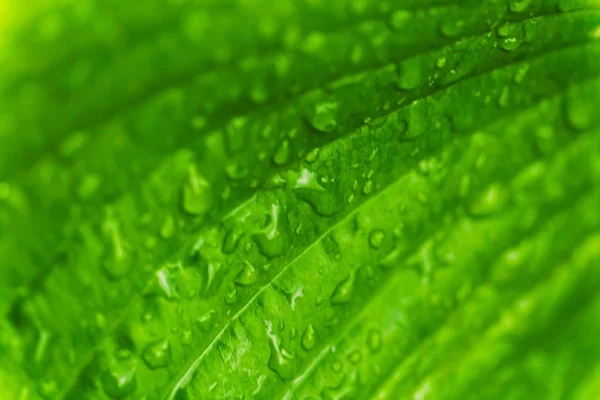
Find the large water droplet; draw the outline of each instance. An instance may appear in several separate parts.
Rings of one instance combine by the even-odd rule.
[[[268,363],[268,367],[274,372],[283,380],[287,380],[292,379],[295,375],[297,367],[296,357],[293,353],[289,353],[281,344],[281,340],[272,332],[272,324],[267,320],[267,334],[270,340],[270,355]]]
[[[327,133],[333,131],[337,126],[337,120],[338,106],[339,106],[337,102],[324,102],[316,105],[308,117],[308,119],[313,128],[321,132]]]
[[[280,214],[281,206],[274,204],[272,204],[269,211],[270,224],[252,236],[263,255],[270,259],[281,255],[284,251],[288,244],[288,239],[286,234],[282,230],[280,225],[282,222],[280,218]]]
[[[235,279],[235,283],[239,285],[246,286],[250,285],[256,282],[257,276],[257,272],[255,267],[246,260],[244,267],[238,274]]]
[[[171,357],[171,353],[170,344],[168,340],[162,340],[150,344],[145,347],[142,354],[142,357],[145,363],[150,369],[154,369],[163,368],[167,366],[169,362]]]
[[[107,369],[103,371],[101,379],[103,390],[109,397],[116,398],[122,398],[131,394],[135,391],[136,383],[136,366],[134,360],[127,360],[123,361],[112,359],[109,364]]]
[[[290,154],[290,147],[289,142],[288,140],[284,140],[281,145],[277,150],[273,157],[273,160],[274,164],[279,166],[283,165],[288,161]]]
[[[318,214],[325,217],[331,216],[341,211],[344,205],[343,200],[326,190],[318,184],[315,174],[304,168],[301,175],[298,179],[294,188],[294,191],[297,197],[310,205],[315,211]]]
[[[199,215],[205,213],[210,207],[212,203],[212,192],[210,189],[210,185],[206,179],[196,171],[195,166],[191,166],[188,170],[188,180],[183,189],[183,207],[186,212],[192,215]]]

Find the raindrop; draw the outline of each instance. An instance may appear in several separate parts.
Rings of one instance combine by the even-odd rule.
[[[257,272],[255,267],[247,261],[245,261],[245,265],[243,269],[239,272],[235,279],[235,283],[239,285],[246,286],[250,285],[256,282],[257,276]]]
[[[188,181],[183,189],[183,207],[186,212],[192,215],[199,215],[204,213],[208,210],[212,203],[212,194],[209,183],[204,177],[197,172],[195,166],[191,166],[188,170]]]
[[[382,339],[381,332],[377,329],[370,329],[367,335],[367,347],[368,347],[370,351],[374,353],[379,351],[381,349],[382,343]]]
[[[307,351],[311,351],[314,348],[316,340],[316,335],[315,330],[312,324],[309,324],[304,333],[301,340],[302,347]]]
[[[267,334],[270,340],[270,355],[268,363],[268,367],[274,372],[283,380],[288,380],[294,378],[297,367],[296,359],[294,354],[287,351],[281,344],[281,340],[272,332],[272,323],[267,320]]]
[[[284,140],[281,145],[276,152],[273,157],[273,160],[274,164],[279,166],[283,165],[288,161],[290,154],[290,147],[289,142],[288,140]]]
[[[385,237],[384,231],[377,229],[374,230],[369,233],[369,243],[372,248],[377,249],[381,248],[383,244]]]
[[[148,344],[143,351],[142,356],[145,363],[150,369],[154,369],[163,368],[167,366],[169,362],[171,357],[171,353],[170,344],[168,340],[163,340]]]
[[[351,275],[338,283],[331,296],[330,301],[332,305],[340,305],[348,303],[351,299],[353,293],[354,287],[354,277]]]
[[[314,108],[308,117],[308,119],[313,128],[321,132],[327,133],[331,132],[336,128],[337,124],[337,115],[339,106],[337,102],[324,102],[315,106]]]
[[[135,390],[136,384],[136,366],[134,360],[121,361],[112,359],[107,369],[103,371],[101,379],[103,389],[107,395],[113,398],[122,398],[132,394]]]

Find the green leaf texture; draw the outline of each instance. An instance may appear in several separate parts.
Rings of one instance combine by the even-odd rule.
[[[55,399],[61,400],[114,399],[169,400],[222,399],[340,400],[561,399],[590,400],[600,398],[600,109],[600,1],[594,0],[190,0],[100,1],[0,0],[0,398],[10,400]]]

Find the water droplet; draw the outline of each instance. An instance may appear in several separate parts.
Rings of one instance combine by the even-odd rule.
[[[196,323],[200,328],[203,332],[208,332],[213,325],[216,313],[214,310],[209,310],[203,314],[196,319]]]
[[[517,49],[522,45],[524,38],[524,30],[520,24],[513,24],[509,23],[502,26],[497,29],[497,33],[500,38],[500,42],[499,44],[501,48],[507,51],[513,51]]]
[[[234,305],[237,301],[238,297],[237,296],[237,289],[234,287],[231,289],[226,293],[225,292],[224,300],[227,305]]]
[[[361,361],[362,357],[362,356],[359,350],[354,350],[349,354],[347,358],[350,363],[355,365],[359,363]]]
[[[212,192],[210,189],[210,185],[206,179],[196,171],[195,166],[191,166],[188,170],[188,181],[183,189],[183,207],[186,212],[192,215],[199,215],[204,213],[208,210],[212,203]]]
[[[509,90],[508,86],[504,86],[499,97],[498,102],[499,107],[504,108],[506,108],[508,104],[509,100]]]
[[[442,35],[449,38],[457,36],[461,33],[462,29],[465,25],[465,20],[457,20],[454,18],[449,18],[443,22],[440,28]]]
[[[415,58],[402,62],[398,67],[398,73],[397,85],[399,89],[406,90],[411,90],[419,88],[423,82],[423,78],[422,74],[423,68],[421,62],[419,58]]]
[[[247,261],[246,261],[244,267],[238,274],[234,282],[239,285],[246,286],[250,285],[256,282],[257,276],[257,272],[254,266]]]
[[[374,184],[373,183],[371,180],[367,180],[364,185],[362,190],[363,194],[368,195],[371,193],[372,193]]]
[[[390,24],[393,30],[400,30],[405,27],[405,26],[410,20],[413,14],[408,10],[397,10],[393,12],[390,18]]]
[[[175,229],[175,222],[173,218],[174,217],[168,216],[165,220],[163,226],[161,227],[160,234],[163,239],[167,239],[173,236]]]
[[[379,351],[381,349],[382,345],[382,337],[381,332],[377,329],[372,329],[368,331],[367,340],[367,347],[368,347],[370,351],[374,353]]]
[[[247,177],[249,172],[248,170],[244,168],[240,165],[235,163],[230,163],[232,164],[228,164],[225,168],[225,171],[229,179],[234,180],[239,180]]]
[[[529,64],[524,64],[519,67],[519,68],[515,74],[514,78],[514,82],[518,84],[523,82],[524,79],[529,69]]]
[[[274,164],[279,166],[283,165],[288,161],[290,153],[290,149],[289,142],[288,140],[284,140],[281,145],[276,152],[273,157],[273,160]]]
[[[342,200],[337,196],[329,192],[319,185],[316,178],[316,175],[307,169],[303,169],[301,175],[297,180],[294,189],[296,196],[310,205],[314,210],[318,214],[325,217],[331,216],[341,211],[344,205]]]
[[[134,360],[121,361],[113,359],[111,359],[108,368],[103,371],[101,379],[103,389],[107,395],[113,398],[122,398],[131,394],[135,391],[136,383],[136,365]]]
[[[316,342],[316,335],[315,330],[312,324],[309,324],[306,329],[302,337],[301,343],[303,348],[307,351],[311,351],[314,347]]]
[[[509,0],[509,7],[511,11],[516,12],[525,12],[532,2],[532,0]]]
[[[337,126],[338,102],[324,102],[315,106],[313,112],[309,115],[308,119],[313,128],[321,132],[328,133],[333,131]]]
[[[187,346],[191,344],[193,338],[193,334],[191,330],[187,329],[183,329],[180,335],[180,342],[183,346]]]
[[[596,106],[594,102],[590,101],[596,95],[591,91],[594,90],[591,84],[588,89],[584,87],[571,90],[567,95],[566,106],[566,118],[569,125],[574,129],[578,131],[583,131],[590,128],[597,117],[597,113],[594,111]]]
[[[339,360],[337,359],[333,361],[331,365],[331,368],[333,372],[337,373],[341,372],[343,365],[343,363]]]
[[[351,299],[353,293],[354,287],[354,279],[353,275],[351,275],[338,283],[331,296],[330,301],[332,305],[340,305],[348,303]]]
[[[380,249],[383,244],[385,237],[384,231],[377,229],[374,230],[369,233],[369,243],[373,249]]]
[[[268,367],[274,372],[283,380],[287,380],[292,379],[295,375],[297,367],[296,359],[294,354],[289,352],[280,344],[281,340],[272,332],[272,323],[267,320],[267,334],[270,340],[270,355],[268,363]]]
[[[103,269],[109,278],[114,279],[119,279],[125,276],[129,272],[132,262],[130,254],[125,249],[125,244],[121,236],[119,225],[116,220],[109,216],[103,227],[104,233],[108,236],[110,243],[109,247],[106,251],[103,261]]]
[[[262,254],[266,257],[270,259],[280,256],[284,251],[288,244],[287,236],[280,226],[281,222],[280,217],[280,205],[272,204],[269,211],[270,223],[268,226],[253,235],[253,239],[258,246]]]
[[[142,357],[145,363],[150,369],[154,369],[163,368],[167,366],[169,362],[171,357],[171,353],[170,344],[168,340],[163,340],[148,344],[143,350]]]
[[[156,282],[161,292],[167,299],[172,300],[181,297],[188,298],[192,298],[201,290],[203,283],[203,278],[200,269],[193,267],[184,268],[181,264],[169,264],[159,269],[156,273]]]
[[[305,157],[305,161],[310,164],[314,163],[318,158],[320,152],[320,148],[315,148],[309,152]]]
[[[234,253],[237,248],[244,233],[239,230],[231,229],[227,234],[224,240],[223,247],[223,252],[226,254],[230,254]]]
[[[469,212],[475,216],[487,216],[495,213],[501,210],[508,200],[508,194],[506,189],[502,184],[494,183],[487,187],[485,191],[478,197],[471,202],[469,206]]]

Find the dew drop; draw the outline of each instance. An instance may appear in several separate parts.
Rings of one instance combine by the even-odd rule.
[[[509,7],[511,11],[516,12],[525,12],[532,2],[532,0],[509,0]]]
[[[134,360],[121,361],[112,359],[107,369],[103,371],[101,379],[103,390],[109,397],[116,398],[122,398],[131,394],[135,391],[136,383],[136,366]]]
[[[173,236],[173,235],[175,231],[175,223],[173,217],[169,216],[165,219],[165,220],[162,227],[161,226],[160,234],[163,239],[167,239]]]
[[[235,281],[235,283],[242,286],[247,286],[252,284],[256,282],[257,276],[257,272],[255,267],[246,260],[244,268],[237,274]]]
[[[223,245],[223,252],[226,254],[230,254],[234,253],[238,246],[243,235],[243,232],[238,230],[232,229],[227,234],[224,240]]]
[[[359,350],[354,350],[347,356],[348,360],[351,364],[356,365],[361,361],[362,357],[362,356]]]
[[[419,58],[414,58],[403,62],[398,67],[398,73],[397,85],[399,89],[406,90],[411,90],[416,89],[422,85],[423,79],[422,73],[423,69]]]
[[[301,344],[305,351],[310,351],[314,348],[316,340],[316,335],[315,330],[312,324],[309,324],[302,336],[301,343]]]
[[[211,331],[210,330],[213,325],[216,313],[214,310],[209,310],[197,318],[196,319],[196,323],[201,330],[205,332]]]
[[[171,357],[171,353],[170,344],[168,340],[163,340],[148,344],[143,350],[142,357],[146,365],[151,369],[156,369],[163,368],[167,366],[169,362]]]
[[[276,152],[273,157],[273,160],[274,164],[279,166],[283,165],[288,161],[290,154],[290,147],[289,142],[288,140],[284,140],[281,145]]]
[[[270,340],[270,355],[268,363],[268,367],[283,380],[288,380],[294,378],[297,367],[297,364],[295,354],[288,352],[281,344],[281,340],[272,331],[272,324],[267,321],[267,334]]]
[[[371,352],[375,353],[379,351],[381,349],[382,343],[382,339],[381,332],[377,329],[372,329],[368,331],[367,340],[367,346]]]
[[[330,301],[332,305],[340,305],[348,303],[351,300],[354,288],[354,277],[351,275],[338,283],[331,296]]]
[[[183,192],[183,207],[186,212],[192,215],[199,215],[204,213],[208,210],[212,203],[212,193],[210,189],[210,186],[207,180],[197,172],[195,166],[191,166],[188,170],[188,182],[184,185]]]
[[[374,229],[376,230],[371,231],[369,235],[369,243],[372,248],[377,249],[381,248],[385,239],[385,235],[383,231],[378,229]]]
[[[506,189],[502,184],[494,183],[487,187],[485,191],[471,202],[469,206],[469,212],[475,216],[487,216],[495,213],[501,210],[508,200],[508,194]]]
[[[412,13],[408,10],[397,10],[393,12],[390,18],[390,24],[393,30],[400,30],[405,27],[412,17]]]
[[[337,102],[324,102],[315,106],[313,111],[309,115],[308,119],[313,128],[320,132],[327,133],[332,132],[337,126],[337,115],[339,106]]]

